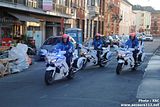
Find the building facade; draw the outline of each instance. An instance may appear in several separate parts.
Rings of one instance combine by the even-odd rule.
[[[105,0],[105,5],[106,3],[105,8],[105,13],[104,17],[105,15],[104,30],[105,31],[104,34],[107,35],[118,34],[119,32],[119,24],[122,18],[119,13],[120,11],[120,0]]]
[[[119,24],[119,34],[122,34],[120,35],[125,34],[129,34],[130,32],[134,32],[135,30],[135,14],[132,10],[132,4],[125,0],[121,0],[120,5],[120,14],[122,17],[122,19],[120,23]]]
[[[155,11],[157,12],[152,13],[151,24],[151,34],[154,36],[160,36],[160,11]]]
[[[74,27],[82,29],[82,37],[83,35],[84,36],[84,31],[85,31],[84,27],[85,29],[85,0],[73,0],[71,1],[73,5],[72,4],[72,8],[75,8],[76,10],[76,18],[73,20],[75,21],[72,27]],[[84,39],[85,38],[83,36],[83,39],[84,41]]]
[[[136,14],[136,31],[139,32],[144,32],[148,34],[150,34],[151,24],[151,12],[139,10],[134,10],[134,11]]]
[[[100,33],[103,34],[104,30],[104,20],[105,4],[105,0],[86,0],[85,5],[85,12],[86,10],[85,17],[85,25],[84,38],[87,39],[92,38],[94,37],[96,33]]]
[[[31,38],[35,40],[36,46],[38,49],[44,41],[44,40],[50,36],[54,36],[61,35],[62,32],[67,28],[74,26],[74,21],[71,19],[76,19],[76,8],[75,8],[71,6],[75,3],[71,1],[73,0],[65,0],[67,1],[61,0],[12,0],[1,0],[0,3],[0,34],[1,42],[3,38],[10,38],[14,40],[18,39],[22,39],[23,37],[27,38]]]
[[[131,18],[130,16],[131,19],[130,20],[131,24],[130,28],[130,32],[136,32],[136,14],[133,10],[131,13]]]

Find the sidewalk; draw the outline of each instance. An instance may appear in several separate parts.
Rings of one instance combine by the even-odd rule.
[[[142,82],[139,87],[138,90],[137,94],[137,98],[143,98],[141,99],[145,98],[144,99],[148,98],[146,99],[160,98],[160,47],[159,47],[156,52],[151,59],[148,64],[147,68],[145,69],[146,73],[145,71],[144,76]]]

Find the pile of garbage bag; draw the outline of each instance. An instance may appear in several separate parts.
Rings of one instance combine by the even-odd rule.
[[[8,56],[10,59],[14,59],[17,61],[15,61],[11,63],[10,62],[11,73],[19,72],[23,71],[23,70],[28,68],[31,62],[31,60],[27,54],[28,46],[24,44],[18,43],[16,47],[14,47],[10,50],[9,51]]]

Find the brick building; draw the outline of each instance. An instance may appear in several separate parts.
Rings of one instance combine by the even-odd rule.
[[[156,11],[152,13],[151,22],[151,34],[154,36],[160,36],[160,11]]]
[[[105,19],[104,26],[105,24],[104,29],[105,32],[104,33],[105,35],[108,34],[106,35],[111,34],[113,33],[114,34],[118,34],[119,32],[119,24],[121,20],[121,17],[119,13],[120,11],[120,0],[106,0],[105,3],[106,4],[105,8],[106,6],[105,11]]]

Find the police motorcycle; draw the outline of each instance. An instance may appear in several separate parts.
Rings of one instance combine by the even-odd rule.
[[[118,75],[123,71],[130,70],[128,69],[134,70],[138,69],[137,68],[144,59],[144,52],[142,51],[142,47],[140,46],[138,47],[138,51],[139,51],[137,55],[137,59],[138,59],[136,63],[134,60],[133,55],[133,51],[135,51],[135,48],[130,48],[123,46],[119,47],[115,45],[114,44],[115,49],[117,52],[117,61],[118,63],[116,69],[116,74]],[[139,61],[141,62],[138,62]]]
[[[110,60],[111,60],[111,56],[112,54],[110,50],[110,45],[106,48],[107,47],[102,47],[102,49],[95,50],[93,47],[89,47],[81,46],[81,58],[83,58],[83,69],[90,66],[94,66],[99,65],[101,67],[105,67]],[[97,55],[97,54],[98,50],[100,54],[99,55],[99,59]]]
[[[71,67],[69,68],[66,62],[66,57],[63,55],[67,52],[65,51],[59,51],[61,50],[54,52],[48,52],[46,55],[46,59],[45,57],[46,61],[47,65],[46,64],[45,80],[46,85],[51,85],[54,81],[59,80],[64,78],[73,79],[75,77],[75,73],[79,70],[81,69],[83,62],[82,64],[82,59],[77,57],[77,52],[74,52],[73,54],[73,58],[71,63]]]
[[[139,51],[137,55],[138,60],[137,64],[138,62],[138,65],[142,65],[140,64],[144,61],[145,55],[144,48],[144,44],[142,40],[138,48],[138,52]]]

